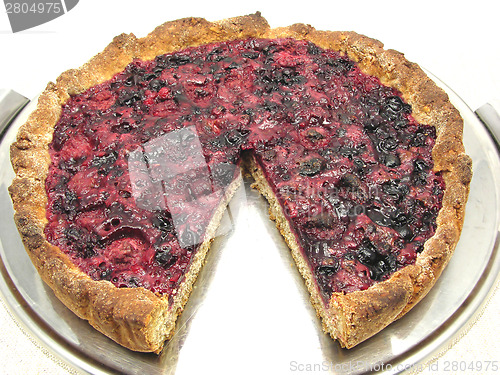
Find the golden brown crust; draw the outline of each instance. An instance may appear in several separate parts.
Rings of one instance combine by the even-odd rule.
[[[331,315],[335,317],[337,330],[337,337],[343,346],[350,348],[365,340],[388,325],[395,320],[408,303],[412,293],[412,282],[410,278],[401,275],[391,278],[390,282],[376,284],[364,291],[356,292],[345,294],[336,293],[333,295],[330,303]]]
[[[416,64],[410,63],[399,52],[383,49],[381,42],[350,32],[333,32],[317,31],[310,26],[299,24],[284,28],[270,29],[266,21],[259,13],[212,23],[200,18],[190,18],[164,23],[143,39],[138,39],[132,34],[121,34],[106,49],[80,68],[65,72],[40,95],[37,108],[18,132],[17,141],[11,146],[11,160],[16,176],[9,190],[14,204],[16,223],[28,253],[42,277],[64,303],[80,317],[88,320],[94,327],[122,345],[137,351],[160,351],[164,340],[172,334],[175,320],[189,294],[190,285],[177,308],[169,309],[167,300],[141,288],[120,289],[105,281],[95,281],[78,270],[64,253],[46,241],[43,232],[46,223],[45,208],[47,201],[44,185],[50,161],[48,149],[54,127],[61,113],[61,107],[70,97],[112,77],[135,58],[147,60],[161,54],[184,48],[213,42],[254,37],[289,37],[308,40],[324,48],[340,51],[356,61],[365,73],[379,77],[383,83],[398,89],[413,108],[413,114],[418,121],[434,126],[437,131],[437,141],[433,151],[435,170],[442,173],[446,184],[443,207],[438,216],[438,228],[435,235],[427,241],[415,264],[395,273],[388,281],[381,282],[366,291],[332,295],[330,311],[321,313],[326,330],[346,347],[351,347],[369,337],[404,314],[427,293],[449,260],[460,235],[471,174],[471,161],[464,153],[462,142],[462,121],[458,112],[449,102],[446,94],[431,81]],[[316,309],[321,309],[320,303],[315,303]]]
[[[15,220],[25,246],[42,279],[53,289],[56,295],[66,306],[101,332],[122,345],[136,351],[160,351],[164,342],[172,334],[176,318],[185,303],[209,245],[209,238],[202,247],[206,250],[199,252],[200,256],[188,283],[185,283],[185,292],[179,293],[180,299],[169,306],[166,298],[162,298],[142,288],[126,289],[117,288],[107,281],[95,281],[75,267],[67,256],[56,247],[47,242],[43,233],[47,221],[45,209],[47,201],[44,185],[50,162],[48,146],[51,141],[53,129],[60,116],[62,106],[70,96],[80,93],[99,83],[110,79],[124,68],[135,58],[146,60],[161,54],[190,46],[236,38],[259,37],[268,27],[267,22],[257,14],[211,23],[201,18],[190,18],[164,23],[143,39],[138,39],[132,34],[123,34],[115,38],[102,52],[78,69],[73,69],[62,73],[55,83],[50,83],[39,98],[37,108],[19,131],[16,142],[11,146],[11,160],[16,176],[9,190],[14,204]]]

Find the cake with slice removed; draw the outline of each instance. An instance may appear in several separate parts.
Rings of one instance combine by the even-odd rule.
[[[397,52],[384,50],[379,42],[353,33],[321,32],[303,24],[272,30],[259,14],[212,23],[197,18],[168,22],[143,39],[123,34],[81,69],[65,72],[40,97],[38,107],[20,131],[11,153],[16,177],[10,189],[16,212],[15,219],[26,248],[41,276],[71,310],[118,343],[133,350],[158,352],[173,332],[176,318],[185,304],[225,208],[241,181],[240,169],[252,174],[256,186],[269,201],[271,214],[289,246],[326,331],[346,347],[353,347],[404,314],[429,291],[448,261],[459,238],[471,175],[470,160],[463,152],[461,118],[442,91],[417,67]]]

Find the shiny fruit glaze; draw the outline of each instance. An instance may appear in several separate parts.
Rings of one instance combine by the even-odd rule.
[[[237,177],[242,153],[249,153],[257,162],[278,199],[325,300],[334,292],[348,292],[365,289],[406,265],[413,264],[425,241],[433,235],[444,189],[443,177],[433,171],[431,153],[435,140],[435,129],[413,120],[411,108],[396,90],[382,85],[379,79],[362,73],[355,63],[335,52],[321,49],[310,42],[288,39],[266,40],[251,39],[206,45],[156,57],[153,61],[134,61],[111,79],[69,99],[63,107],[50,147],[51,164],[46,183],[48,198],[46,235],[49,241],[63,250],[80,269],[96,280],[108,280],[118,287],[143,287],[159,294],[174,296],[200,244],[205,238],[207,227],[228,186]]]

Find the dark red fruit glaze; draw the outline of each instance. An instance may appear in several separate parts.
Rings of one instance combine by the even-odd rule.
[[[46,184],[48,195],[48,222],[45,232],[49,241],[64,250],[78,266],[95,280],[108,280],[120,287],[142,287],[173,297],[204,235],[206,227],[226,188],[236,175],[241,152],[253,152],[277,197],[310,265],[325,300],[334,292],[348,292],[365,289],[401,268],[414,262],[425,241],[433,235],[444,191],[443,177],[432,171],[431,151],[435,141],[435,129],[418,123],[411,117],[411,107],[403,101],[396,90],[382,85],[378,79],[361,73],[356,64],[335,52],[323,50],[306,41],[253,39],[203,46],[159,57],[149,62],[135,61],[111,80],[73,97],[64,105],[50,148],[52,162]]]

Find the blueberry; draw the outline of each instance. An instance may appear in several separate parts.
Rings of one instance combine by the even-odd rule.
[[[443,192],[442,188],[439,186],[434,186],[432,189],[432,194],[436,196],[438,196],[442,194]]]
[[[100,274],[100,279],[103,280],[107,280],[109,281],[111,279],[113,272],[111,269],[104,269],[106,270],[102,270]]]
[[[64,160],[66,159],[62,159],[59,163],[59,168],[64,171],[68,171],[69,173],[74,174],[78,171],[80,166],[85,159],[85,157],[76,159],[72,157],[68,158],[70,159]]]
[[[291,178],[291,176],[287,167],[283,165],[277,165],[275,168],[276,174],[284,181],[289,181]]]
[[[144,81],[148,81],[148,82],[153,80],[157,78],[158,78],[159,75],[160,74],[152,72],[154,73],[149,73],[145,74],[143,78],[141,79]]]
[[[376,264],[375,263],[377,258],[377,254],[374,248],[362,245],[359,249],[358,252],[358,260],[363,264],[368,266]]]
[[[174,255],[172,255],[170,251],[170,247],[166,246],[165,246],[159,250],[155,253],[155,260],[158,264],[164,268],[168,268],[169,267],[175,263],[177,259]]]
[[[223,48],[219,47],[215,47],[207,54],[206,59],[207,61],[218,62],[222,61],[225,58],[224,53],[225,52]]]
[[[365,121],[364,124],[364,128],[366,131],[371,133],[376,131],[376,130],[382,123],[382,121],[376,118],[370,118],[370,119]]]
[[[176,54],[170,56],[166,58],[166,62],[168,67],[177,67],[183,65],[185,65],[191,62],[191,58],[186,55],[182,55]]]
[[[379,142],[378,147],[380,151],[388,153],[395,150],[398,146],[398,142],[395,138],[391,137],[387,137],[389,138],[384,139]]]
[[[421,253],[424,249],[424,245],[422,243],[416,242],[415,241],[415,246],[416,246],[415,250],[417,253]]]
[[[380,281],[384,275],[384,271],[378,267],[376,266],[372,266],[374,267],[369,267],[369,274],[371,279],[376,281]]]
[[[421,147],[425,146],[427,137],[427,135],[424,131],[420,130],[421,131],[417,131],[413,136],[411,140],[410,145],[414,147]]]
[[[395,213],[391,214],[391,227],[396,228],[404,226],[409,222],[410,218],[405,214],[401,212],[397,211]]]
[[[326,64],[332,67],[334,72],[340,74],[345,74],[350,71],[354,69],[354,64],[355,63],[350,60],[343,58],[339,58],[335,59],[328,59],[326,60]]]
[[[334,149],[330,148],[326,148],[318,151],[319,155],[330,160],[337,155],[337,151]]]
[[[116,151],[112,151],[100,156],[94,156],[94,157],[91,162],[91,166],[97,168],[101,173],[102,174],[108,174],[111,170],[113,166],[116,162],[118,158],[118,154]]]
[[[70,211],[75,210],[77,209],[79,205],[79,201],[78,197],[76,193],[70,190],[66,190],[64,194],[64,207],[66,211]]]
[[[166,83],[163,81],[159,79],[154,79],[149,83],[149,87],[154,91],[159,91],[161,88],[166,86]]]
[[[385,102],[381,109],[381,115],[385,118],[392,121],[397,120],[399,117],[400,113],[411,113],[411,106],[403,102],[401,98],[397,96],[392,96],[387,98],[386,98]]]
[[[159,76],[160,76],[163,71],[165,68],[164,66],[160,66],[159,65],[155,66],[152,70],[153,72]]]
[[[221,135],[221,136],[214,138],[209,141],[208,146],[211,150],[215,151],[219,151],[223,150],[226,146],[226,142],[224,136]]]
[[[412,178],[414,182],[417,186],[422,185],[422,186],[427,184],[428,171],[430,167],[428,166],[426,162],[420,159],[417,159],[414,163],[414,169],[412,174]]]
[[[384,260],[380,260],[372,267],[370,267],[370,277],[372,280],[379,281],[387,274],[388,270],[388,268]]]
[[[225,70],[230,70],[237,69],[240,65],[234,61],[230,63],[229,66],[226,67]]]
[[[390,195],[399,200],[403,198],[407,195],[409,191],[409,187],[406,185],[400,182],[400,180],[389,180],[391,181],[384,182],[382,185],[382,191],[386,194]]]
[[[238,147],[242,145],[245,141],[248,136],[249,133],[246,132],[242,130],[243,131],[235,130],[237,129],[232,129],[224,134],[224,138],[228,146]]]
[[[356,255],[352,252],[346,252],[348,253],[344,254],[344,259],[348,260],[352,260],[356,259]]]
[[[362,174],[362,175],[366,174],[368,166],[367,163],[360,159],[355,159],[354,158],[353,163],[356,168],[357,173]]]
[[[253,51],[246,51],[248,52],[243,52],[242,55],[243,57],[251,59],[255,59],[259,57],[260,56],[259,52]]]
[[[311,177],[316,175],[322,171],[324,167],[324,165],[323,161],[317,158],[314,158],[300,162],[299,169],[299,174],[303,176],[307,176]]]
[[[394,122],[394,127],[396,130],[400,130],[406,128],[408,125],[408,121],[405,119],[399,119]]]
[[[277,46],[272,44],[268,44],[262,48],[262,51],[265,56],[269,56],[277,52],[278,51],[278,47]]]
[[[421,159],[416,159],[414,163],[414,171],[426,171],[430,168],[425,161]]]
[[[142,79],[139,75],[135,74],[134,74],[130,76],[124,81],[124,85],[128,87],[132,86],[136,86],[141,80]]]
[[[391,222],[390,218],[383,214],[380,210],[375,207],[371,207],[366,210],[366,215],[375,223],[381,226],[390,226]]]
[[[130,191],[126,190],[119,190],[118,192],[120,196],[126,199],[130,198],[132,195]]]
[[[64,195],[57,198],[54,202],[53,207],[55,212],[59,212],[67,215],[68,220],[74,220],[80,207],[80,201],[75,193],[68,189],[64,194]]]
[[[318,266],[316,269],[317,274],[325,276],[331,276],[338,272],[339,268],[340,268],[338,263],[334,264],[332,264],[322,265]]]
[[[397,96],[390,96],[392,97],[388,97],[385,102],[385,106],[389,108],[395,112],[398,112],[402,110],[403,106],[403,102],[401,98]]]
[[[307,53],[311,55],[317,55],[321,54],[321,49],[317,46],[316,45],[309,42],[308,41],[307,49]]]
[[[344,128],[338,128],[336,131],[336,136],[340,138],[345,136],[347,133],[346,129]]]
[[[96,254],[95,248],[97,247],[99,242],[98,238],[95,234],[90,232],[84,228],[80,228],[71,226],[64,229],[64,234],[69,243],[77,252],[78,256],[85,258],[89,258],[95,256]]]
[[[292,86],[299,83],[304,82],[305,78],[301,76],[297,73],[295,69],[289,68],[285,68],[277,67],[273,66],[272,68],[262,69],[257,72],[256,85],[263,87],[265,92],[270,93],[274,91],[280,91],[283,86],[288,87]]]
[[[54,132],[54,134],[53,139],[51,145],[55,151],[61,151],[63,147],[67,140],[68,140],[69,136],[68,132],[63,131]]]
[[[65,210],[64,206],[62,202],[62,197],[57,197],[52,203],[50,207],[51,210],[55,213],[66,213]]]
[[[435,224],[436,214],[435,212],[427,211],[422,215],[422,223],[424,227],[425,228],[429,228],[434,222]]]
[[[419,174],[421,175],[414,175],[413,181],[416,186],[425,186],[427,183],[427,179],[425,175]]]
[[[398,196],[400,193],[400,186],[398,182],[394,180],[390,180],[390,181],[385,182],[382,184],[382,188],[383,192],[389,195],[396,196]]]
[[[254,109],[250,108],[245,108],[247,109],[243,110],[243,114],[250,116],[254,116],[255,112],[254,113]]]
[[[169,231],[173,229],[172,221],[170,213],[165,211],[164,211],[157,213],[153,216],[151,220],[153,227],[154,227],[164,232]]]
[[[130,107],[134,105],[134,104],[142,99],[142,94],[141,92],[131,91],[121,91],[118,97],[117,101],[118,105],[123,106],[128,106]]]
[[[380,142],[380,140],[385,139],[390,137],[390,132],[391,134],[390,128],[386,125],[380,125],[374,132],[378,140],[374,143]]]
[[[64,233],[66,237],[66,239],[72,242],[79,242],[82,236],[82,232],[76,227],[72,226],[65,229]]]
[[[399,228],[398,227],[398,232],[401,237],[406,241],[408,242],[412,240],[414,236],[413,232],[410,228],[410,227],[406,225]]]
[[[82,259],[83,258],[91,258],[97,255],[96,251],[94,249],[94,245],[90,244],[87,244],[83,249],[81,252]]]
[[[332,197],[331,194],[326,194],[326,198],[333,208],[334,208],[336,217],[340,219],[343,223],[348,223],[350,219],[348,218],[357,216],[360,213],[357,211],[358,207],[354,205],[353,201],[348,200],[344,200],[337,197]]]
[[[352,147],[342,146],[339,151],[341,155],[350,159],[351,160],[354,158],[352,157],[359,155],[360,151],[357,149]]]
[[[242,137],[246,137],[245,138],[249,136],[251,132],[249,129],[243,128],[241,129],[238,130],[238,131]]]
[[[395,168],[401,165],[401,162],[399,157],[395,154],[382,154],[381,157],[382,161],[384,164],[386,166],[390,168]]]
[[[138,287],[140,286],[140,282],[139,278],[135,277],[136,276],[131,276],[127,281],[127,287],[134,288]]]
[[[397,268],[397,260],[394,254],[389,254],[385,257],[385,261],[389,269],[389,272],[395,272]]]

